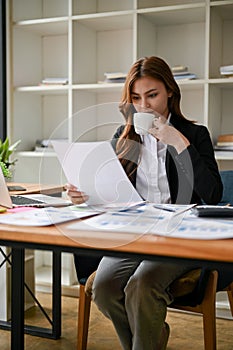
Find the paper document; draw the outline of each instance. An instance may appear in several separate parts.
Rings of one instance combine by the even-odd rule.
[[[96,231],[107,231],[137,234],[153,234],[175,238],[208,240],[211,239],[222,239],[233,238],[233,220],[211,219],[203,219],[195,216],[190,210],[184,211],[185,207],[179,207],[173,212],[162,209],[154,208],[153,204],[148,204],[143,207],[139,207],[122,211],[107,213],[91,218],[81,222],[77,222],[69,225],[69,229],[76,230],[76,234],[78,234],[79,230]],[[191,209],[192,206],[187,206],[187,209]],[[176,214],[180,211],[180,215]]]
[[[110,142],[106,141],[102,142],[85,142],[75,143],[54,141],[52,143],[55,151],[60,162],[68,182],[76,186],[80,190],[86,193],[89,197],[87,204],[90,205],[107,205],[115,203],[124,203],[124,204],[143,201],[129,180],[114,151]]]
[[[69,221],[95,215],[101,213],[98,211],[93,211],[88,208],[72,206],[73,207],[63,208],[48,207],[46,208],[34,209],[21,211],[13,214],[4,214],[0,215],[0,223],[3,224],[22,226],[47,226],[55,224],[63,223]]]

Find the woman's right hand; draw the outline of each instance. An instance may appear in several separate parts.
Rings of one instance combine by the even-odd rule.
[[[89,197],[83,192],[79,191],[76,186],[73,185],[68,183],[64,186],[66,190],[66,192],[73,204],[81,204],[87,201]]]

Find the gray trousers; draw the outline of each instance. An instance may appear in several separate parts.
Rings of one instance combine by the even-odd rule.
[[[173,297],[169,292],[169,285],[177,278],[186,272],[199,266],[192,266],[194,267],[143,260],[124,259],[104,257],[99,264],[93,286],[93,300],[104,315],[112,321],[121,343],[123,350],[156,350],[167,313],[167,306],[173,301]]]

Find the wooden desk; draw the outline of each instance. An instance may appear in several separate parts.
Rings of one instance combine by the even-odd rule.
[[[24,349],[24,253],[25,248],[34,249],[52,250],[54,254],[59,254],[62,252],[94,254],[116,256],[132,256],[149,259],[172,261],[177,263],[185,261],[186,264],[197,260],[203,265],[215,268],[220,265],[233,270],[233,239],[223,240],[189,240],[151,235],[140,235],[118,232],[70,231],[67,224],[48,227],[29,227],[5,225],[0,225],[0,244],[6,246],[12,247],[12,313],[11,346],[11,350],[20,350]]]
[[[15,186],[19,185],[27,189],[25,190],[27,191],[10,191],[10,194],[14,195],[17,194],[17,195],[41,193],[49,195],[55,194],[64,191],[64,187],[60,185],[46,185],[42,184],[24,183],[17,183],[11,182],[6,184],[10,186]]]
[[[195,240],[156,236],[151,234],[140,235],[136,234],[117,232],[113,232],[77,231],[72,231],[68,229],[69,223],[60,225],[47,227],[33,227],[6,225],[0,225],[0,243],[6,243],[6,245],[37,246],[41,248],[45,247],[52,249],[57,247],[65,251],[72,251],[76,249],[86,250],[90,250],[94,253],[102,253],[110,255],[132,255],[137,254],[142,256],[145,255],[152,258],[156,256],[174,259],[200,260],[204,262],[220,262],[233,263],[233,239],[215,240]]]

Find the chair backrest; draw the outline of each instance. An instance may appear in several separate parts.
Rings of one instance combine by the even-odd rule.
[[[226,204],[231,203],[229,204],[233,205],[233,170],[227,170],[223,171],[220,171],[220,175],[222,180],[223,186],[223,195],[221,200],[219,204],[223,205]]]

